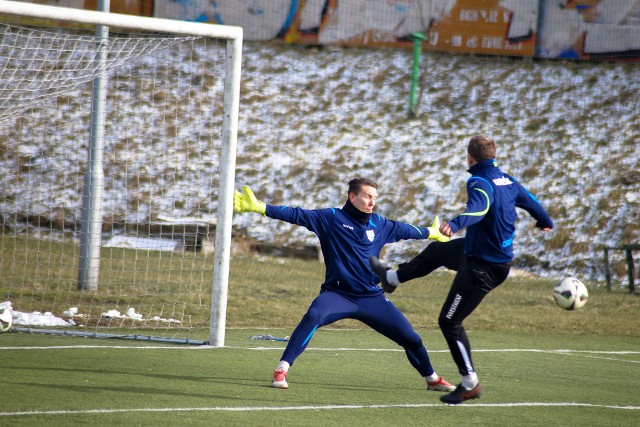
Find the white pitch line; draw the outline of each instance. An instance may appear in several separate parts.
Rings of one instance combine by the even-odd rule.
[[[325,405],[303,406],[263,407],[204,407],[182,408],[147,408],[113,409],[65,410],[37,411],[0,412],[0,417],[56,415],[108,414],[119,413],[148,413],[171,412],[240,412],[251,411],[256,412],[265,411],[306,411],[352,409],[378,409],[401,408],[431,408],[435,407],[454,406],[458,408],[476,408],[480,407],[495,408],[538,407],[577,407],[622,410],[640,410],[640,406],[625,406],[593,404],[574,402],[518,402],[514,403],[497,403],[493,404],[479,403],[468,403],[461,405],[429,404],[384,404],[362,405]]]
[[[19,346],[6,347],[0,346],[0,350],[39,350],[70,349],[120,349],[153,350],[220,350],[227,349],[264,351],[273,350],[282,351],[284,346],[270,347],[251,347],[227,346],[223,347],[201,346],[135,346],[91,345],[75,345],[71,346],[40,346],[18,347]],[[473,353],[497,353],[506,352],[510,353],[517,352],[560,354],[575,355],[640,355],[640,351],[626,350],[615,351],[599,350],[582,350],[560,349],[555,350],[535,349],[512,349],[474,349]],[[394,348],[324,348],[309,347],[304,351],[356,351],[379,352],[404,352],[404,349]],[[440,350],[428,349],[428,353],[449,353],[448,349]]]
[[[611,357],[596,356],[594,355],[574,353],[560,353],[567,356],[576,357],[595,359],[613,361],[621,362],[634,363],[640,363],[640,360],[633,360],[623,359]],[[627,353],[620,353],[623,354],[629,354]]]
[[[0,346],[0,350],[39,350],[70,349],[135,349],[139,350],[141,349],[164,350],[194,350],[217,349],[216,347],[208,346],[135,346],[91,345],[75,345],[71,346],[40,346],[18,347],[4,347]]]

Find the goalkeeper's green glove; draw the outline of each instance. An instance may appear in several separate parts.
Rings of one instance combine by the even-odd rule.
[[[254,212],[259,213],[266,216],[266,204],[256,198],[250,187],[246,185],[242,187],[243,192],[242,193],[236,190],[234,194],[234,210],[239,213],[248,212]]]
[[[436,216],[433,221],[432,226],[427,228],[429,231],[429,239],[436,240],[440,242],[447,242],[451,239],[450,238],[446,236],[439,231],[440,225],[440,221],[438,216]]]

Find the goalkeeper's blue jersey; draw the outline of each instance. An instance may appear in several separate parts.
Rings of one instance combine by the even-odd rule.
[[[472,175],[467,182],[468,201],[464,212],[449,222],[453,232],[466,227],[465,254],[493,263],[509,263],[513,258],[513,240],[515,233],[517,216],[516,207],[524,209],[537,221],[536,226],[540,228],[553,228],[553,222],[537,199],[512,177],[499,169],[494,159],[488,159],[474,165],[467,171]]]
[[[406,239],[426,239],[430,236],[427,228],[414,226],[406,223],[390,220],[380,215],[373,213],[366,224],[360,223],[345,212],[344,208],[330,208],[311,210],[281,206],[266,205],[266,216],[302,226],[313,232],[318,236],[326,267],[325,281],[322,285],[322,290],[331,290],[350,295],[360,296],[377,295],[383,292],[378,285],[379,279],[370,268],[369,259],[371,255],[378,257],[382,248],[385,244]]]

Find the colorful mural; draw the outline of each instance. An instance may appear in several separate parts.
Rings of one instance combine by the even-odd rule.
[[[271,40],[281,36],[285,29],[289,27],[298,6],[298,2],[294,0],[194,0],[155,0],[155,16],[165,18],[233,25],[243,27],[245,39],[250,40]]]
[[[636,60],[640,60],[640,0],[541,0],[543,4],[539,29],[540,34],[536,56],[544,58],[599,59],[618,58]]]
[[[640,60],[640,0],[110,0],[115,12],[149,15],[164,18],[242,26],[247,40],[270,40],[279,38],[289,43],[316,45],[330,45],[412,47],[413,32],[424,34],[428,37],[423,49],[442,51],[547,58]],[[98,0],[34,0],[34,2],[70,7],[95,8]]]
[[[434,21],[427,32],[431,49],[445,51],[516,56],[533,56],[535,52],[536,32],[538,9],[538,4],[534,2],[523,2],[519,0],[458,0],[450,12]]]

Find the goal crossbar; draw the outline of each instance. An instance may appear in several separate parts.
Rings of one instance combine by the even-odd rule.
[[[237,142],[241,63],[243,32],[241,27],[229,26],[163,19],[59,7],[12,1],[0,0],[0,13],[4,14],[110,27],[123,28],[136,30],[223,39],[227,41],[226,58],[226,76],[224,86],[224,114],[222,126],[220,162],[219,198],[215,239],[215,248],[211,302],[210,345],[217,347],[224,347],[231,235]]]
[[[192,22],[110,13],[28,3],[5,0],[0,0],[0,12],[11,15],[24,16],[88,24],[127,28],[140,30],[184,34],[206,37],[219,38],[230,40],[242,40],[244,30],[240,27]]]

